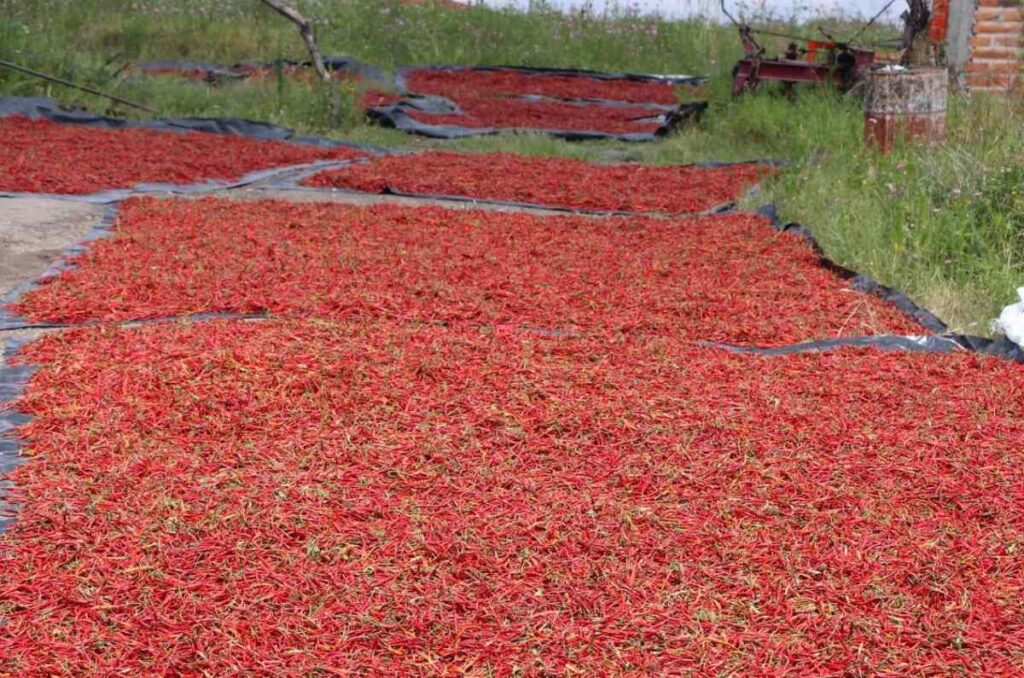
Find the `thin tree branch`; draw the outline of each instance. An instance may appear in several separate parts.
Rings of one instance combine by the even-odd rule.
[[[131,101],[115,95],[109,94],[93,88],[71,82],[67,80],[4,60],[0,60],[0,66],[21,72],[36,77],[80,90],[99,96],[104,97],[122,104],[154,114],[158,114],[158,112],[146,106]]]
[[[311,25],[296,9],[277,0],[260,0],[266,5],[285,18],[297,25],[310,55],[314,68],[321,79],[330,81],[331,77],[324,65],[323,59],[314,37]]]

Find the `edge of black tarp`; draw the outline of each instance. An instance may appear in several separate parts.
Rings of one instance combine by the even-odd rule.
[[[8,476],[25,460],[21,453],[25,441],[17,435],[17,429],[29,422],[32,417],[11,405],[21,396],[29,380],[38,368],[38,365],[26,364],[11,365],[11,361],[32,338],[6,338],[1,352],[3,360],[0,369],[0,536],[15,523],[21,505],[14,502],[11,495],[15,486]]]
[[[262,141],[275,141],[324,148],[348,148],[371,154],[387,154],[389,149],[372,145],[299,134],[292,129],[271,123],[231,117],[195,118],[157,118],[137,120],[110,117],[81,110],[68,109],[49,97],[28,97],[0,96],[0,117],[21,116],[31,119],[42,119],[60,123],[112,129],[137,128],[176,132],[198,132],[242,137]]]
[[[684,74],[661,74],[626,72],[610,72],[578,68],[537,67],[506,65],[481,66],[476,65],[410,65],[395,67],[395,83],[400,91],[407,91],[405,75],[410,72],[423,70],[438,72],[491,72],[510,71],[541,76],[560,76],[583,77],[601,80],[625,80],[693,86],[702,85],[709,81],[708,76],[703,76]]]
[[[246,187],[258,182],[275,179],[306,170],[312,173],[342,168],[353,161],[316,161],[318,162],[287,166],[247,173],[235,181],[223,182],[213,180],[192,184],[140,183],[128,188],[104,190],[86,194],[43,193],[7,191],[0,191],[0,198],[40,198],[97,204],[109,204],[135,197],[157,194],[186,195],[196,195],[219,191]]]
[[[548,95],[530,94],[520,94],[514,98],[523,101],[539,103],[548,102],[566,103],[584,106],[594,106],[612,108],[635,108],[648,109],[662,113],[666,113],[676,109],[677,105],[648,102],[632,102],[600,98],[558,97]],[[406,98],[414,95],[408,94]]]
[[[703,341],[697,342],[701,346],[725,350],[732,353],[769,356],[783,356],[807,353],[825,352],[848,347],[871,347],[887,351],[942,353],[950,353],[967,349],[950,336],[928,336],[875,335],[865,336],[841,337],[774,346],[749,346],[718,342]]]
[[[541,103],[548,102],[563,103],[583,107],[644,109],[651,112],[646,115],[638,117],[634,120],[654,120],[678,109],[680,104],[635,103],[603,99],[564,98],[530,94],[522,94],[506,99],[510,101],[517,101],[529,103]],[[398,95],[399,100],[392,104],[383,104],[379,107],[394,105],[424,113],[440,115],[461,115],[465,113],[455,100],[436,94],[405,93]]]
[[[818,257],[820,265],[836,274],[841,279],[851,281],[851,288],[880,298],[890,303],[926,329],[940,334],[948,332],[949,328],[937,315],[919,305],[902,292],[882,284],[870,276],[856,272],[838,264],[825,255],[824,251],[811,229],[796,222],[782,223],[774,204],[769,204],[758,209],[757,213],[767,218],[777,231],[798,236],[808,244]]]
[[[700,346],[725,350],[732,353],[765,356],[783,356],[823,352],[852,347],[867,347],[887,351],[915,352],[949,354],[959,352],[966,352],[992,356],[1024,364],[1024,350],[1004,337],[995,339],[953,333],[953,334],[906,336],[896,335],[882,335],[843,337],[810,341],[778,346],[744,346],[720,342],[697,341]]]
[[[494,127],[472,128],[455,125],[432,125],[415,119],[406,112],[406,108],[422,109],[400,103],[366,108],[367,119],[382,126],[430,138],[451,140],[476,136],[490,136],[502,133],[532,133],[543,134],[570,141],[613,140],[628,142],[650,142],[666,136],[685,123],[698,120],[708,107],[707,102],[694,102],[681,105],[659,116],[664,118],[657,130],[650,132],[620,133],[515,127]]]
[[[603,210],[550,205],[526,202],[476,198],[458,195],[434,194],[426,194],[406,192],[388,187],[384,192],[370,195],[390,195],[402,197],[460,202],[548,211],[587,216],[671,218],[688,218],[725,213],[735,206],[735,201],[727,201],[697,212],[673,213],[646,212],[613,210]],[[353,191],[357,193],[364,193],[359,191]]]
[[[277,184],[272,184],[262,187],[266,190],[297,191],[313,194],[329,195],[334,194],[360,196],[389,196],[425,200],[432,200],[498,207],[517,208],[534,211],[556,212],[567,215],[609,217],[677,218],[681,219],[722,214],[731,210],[736,205],[735,201],[727,201],[698,212],[672,213],[601,210],[550,205],[508,200],[477,198],[461,195],[433,194],[407,192],[387,187],[383,191],[375,192],[363,191],[342,187],[330,187],[302,186],[297,183],[305,176],[293,178]]]
[[[821,265],[842,279],[851,281],[851,289],[878,297],[892,305],[926,329],[937,334],[930,337],[905,337],[886,335],[819,340],[790,345],[770,347],[739,347],[722,343],[718,347],[738,352],[768,355],[784,355],[803,352],[829,350],[846,346],[871,346],[890,350],[943,351],[955,347],[975,353],[994,356],[1024,364],[1024,347],[1018,346],[1005,337],[989,338],[950,332],[947,324],[931,311],[919,305],[903,292],[880,283],[873,278],[840,265],[826,256],[811,228],[795,222],[783,223],[774,204],[765,204],[756,212],[768,219],[777,231],[798,236],[814,251]]]

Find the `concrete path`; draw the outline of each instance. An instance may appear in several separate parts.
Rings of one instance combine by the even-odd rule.
[[[0,198],[0,297],[37,277],[66,250],[82,240],[90,229],[102,217],[104,206],[53,199],[31,198]],[[33,336],[37,331],[0,332],[0,366],[8,342],[13,339]]]

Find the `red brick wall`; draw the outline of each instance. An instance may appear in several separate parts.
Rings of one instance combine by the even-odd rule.
[[[1022,33],[1024,29],[1024,17],[1018,0],[979,0],[974,15],[974,25],[970,58],[966,65],[966,85],[971,92],[1005,92],[1018,87],[1021,78],[1022,62]]]

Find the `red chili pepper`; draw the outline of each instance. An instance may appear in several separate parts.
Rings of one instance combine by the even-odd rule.
[[[407,89],[414,93],[437,95],[460,100],[481,95],[499,99],[525,95],[536,95],[570,99],[602,99],[636,103],[655,103],[674,105],[678,101],[672,83],[647,81],[623,78],[594,78],[576,75],[555,75],[519,72],[511,70],[478,71],[468,70],[434,70],[424,69],[407,71],[405,75]]]
[[[0,674],[273,674],[802,675],[1019,674],[1024,633],[1024,469],[1017,450],[1024,435],[1024,381],[1021,366],[967,354],[940,356],[855,350],[774,358],[730,355],[667,337],[562,337],[373,320],[365,322],[285,321],[161,325],[127,330],[96,328],[53,334],[26,348],[26,359],[42,365],[18,406],[35,417],[23,430],[28,460],[13,475],[23,508],[15,529],[0,538],[4,570],[0,582]],[[326,215],[292,223],[327,229]]]
[[[459,114],[432,114],[409,108],[405,112],[415,120],[432,125],[453,125],[471,128],[522,128],[544,130],[592,131],[613,134],[654,132],[663,124],[654,117],[664,112],[640,106],[618,106],[584,105],[560,101],[531,100],[508,98],[497,98],[484,94],[460,94],[452,99],[463,112]],[[365,102],[388,102],[396,98],[385,93],[371,92],[364,97]]]
[[[653,82],[624,78],[596,78],[577,75],[562,75],[527,73],[498,69],[490,71],[451,70],[407,70],[405,77],[406,90],[414,94],[442,96],[455,102],[463,113],[442,115],[427,113],[410,108],[406,112],[410,117],[425,124],[454,125],[471,128],[487,127],[600,132],[611,134],[655,132],[662,124],[656,117],[665,111],[643,105],[623,106],[572,103],[558,99],[617,101],[621,103],[674,105],[679,102],[673,83]],[[376,106],[394,103],[401,98],[390,93],[371,91],[362,96],[363,106]],[[555,100],[525,99],[526,96],[548,97]]]
[[[482,323],[603,334],[655,334],[740,343],[788,343],[822,337],[884,333],[917,334],[923,330],[895,308],[874,297],[858,293],[818,263],[818,257],[797,237],[776,233],[761,216],[746,214],[672,220],[637,217],[545,216],[385,205],[370,207],[266,201],[134,199],[123,204],[114,238],[98,241],[66,271],[21,298],[13,310],[39,321],[125,320],[211,311],[315,315],[334,318],[389,316],[428,322]]]
[[[247,173],[263,169],[308,163],[318,160],[366,157],[365,153],[349,148],[329,149],[200,132],[179,133],[137,128],[110,130],[15,117],[0,118],[0,134],[3,138],[3,151],[0,155],[0,190],[18,192],[85,194],[108,189],[128,188],[140,183],[192,184],[210,180],[236,180]]]
[[[480,199],[524,202],[554,207],[610,211],[658,212],[672,214],[700,212],[738,199],[744,189],[774,170],[758,164],[731,165],[718,168],[702,168],[691,166],[651,166],[635,164],[596,164],[574,159],[524,156],[505,153],[457,153],[438,151],[405,156],[381,157],[367,163],[324,172],[304,180],[304,186],[337,187],[377,193],[396,191],[407,193],[458,196]]]

